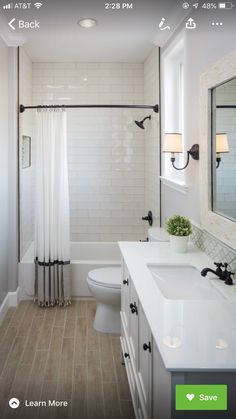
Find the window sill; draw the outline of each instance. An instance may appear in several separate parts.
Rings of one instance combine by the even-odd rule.
[[[180,182],[172,179],[167,178],[163,176],[160,176],[161,183],[181,193],[186,194],[188,193],[188,187],[184,182]]]

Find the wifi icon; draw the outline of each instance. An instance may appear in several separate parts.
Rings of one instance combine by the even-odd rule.
[[[39,2],[35,3],[34,5],[37,9],[41,8],[43,4]]]

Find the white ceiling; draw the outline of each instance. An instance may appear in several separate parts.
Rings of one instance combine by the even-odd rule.
[[[43,6],[38,10],[32,5],[30,10],[19,11],[13,10],[4,10],[4,15],[9,22],[15,16],[16,22],[20,19],[40,21],[40,30],[20,30],[26,37],[27,41],[25,47],[32,60],[36,62],[55,61],[113,62],[143,62],[149,53],[154,44],[161,46],[173,32],[185,15],[182,5],[183,1],[179,0],[127,0],[123,3],[133,3],[133,9],[105,10],[105,0],[47,0],[42,0]],[[98,21],[98,25],[91,29],[84,29],[77,25],[78,20],[84,17],[92,17]],[[171,30],[160,31],[158,25],[162,17],[166,17],[166,24],[171,25]]]

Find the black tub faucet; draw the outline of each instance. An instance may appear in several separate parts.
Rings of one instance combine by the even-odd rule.
[[[202,269],[201,274],[201,275],[205,277],[209,271],[216,275],[219,279],[224,281],[226,285],[233,285],[233,280],[231,275],[233,275],[233,273],[227,270],[228,264],[226,263],[216,263],[215,261],[214,265],[216,266],[216,270],[214,270],[210,268],[206,268]],[[224,270],[222,269],[223,267],[224,269]]]
[[[149,209],[148,214],[147,216],[143,216],[142,219],[143,220],[148,221],[149,225],[152,226],[153,224],[153,215],[151,209],[150,211]]]

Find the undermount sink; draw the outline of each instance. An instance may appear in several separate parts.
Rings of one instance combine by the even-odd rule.
[[[149,264],[147,265],[155,281],[162,294],[166,299],[177,300],[217,300],[225,298],[214,286],[208,278],[202,277],[199,271],[193,265],[165,264]]]

